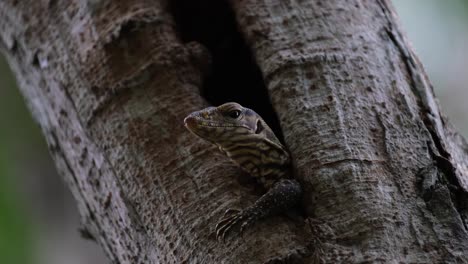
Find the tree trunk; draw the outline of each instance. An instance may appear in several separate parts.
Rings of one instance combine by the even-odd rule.
[[[57,165],[76,198],[83,220],[83,233],[97,240],[113,263],[269,263],[286,261],[302,263],[337,262],[453,263],[468,262],[468,153],[468,145],[441,115],[425,73],[401,33],[392,8],[386,0],[367,1],[319,0],[298,1],[232,0],[230,4],[219,1],[162,0],[96,1],[25,1],[3,0],[0,4],[0,45],[18,79],[19,86],[34,117],[41,127]],[[189,113],[207,105],[205,99],[216,104],[230,99],[260,112],[284,140],[295,162],[296,177],[304,187],[304,218],[278,216],[265,220],[247,231],[242,238],[230,238],[225,244],[215,241],[213,226],[228,207],[246,207],[259,197],[239,169],[213,147],[184,130],[182,119]]]

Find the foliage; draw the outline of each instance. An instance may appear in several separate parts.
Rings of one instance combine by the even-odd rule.
[[[14,82],[5,62],[0,59],[0,78],[2,86],[0,90],[0,263],[13,264],[25,264],[32,263],[32,246],[31,227],[22,204],[18,190],[15,185],[19,184],[15,175],[15,164],[12,153],[13,145],[19,137],[27,137],[27,133],[15,131],[12,131],[11,127],[18,127],[14,125],[10,126],[11,122],[15,123],[19,122],[25,124],[24,128],[28,128],[29,118],[19,93],[16,89],[16,93],[10,94],[6,91],[15,91],[6,86],[14,86]]]

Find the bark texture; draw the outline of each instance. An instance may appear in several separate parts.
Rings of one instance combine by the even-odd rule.
[[[403,37],[388,1],[277,1],[274,5],[268,1],[233,1],[239,23],[262,71],[274,107],[279,116],[286,142],[295,159],[299,177],[306,188],[305,204],[308,216],[313,216],[324,247],[322,259],[328,262],[421,262],[425,263],[444,262],[452,263],[468,261],[467,204],[468,179],[467,160],[467,144],[442,118],[432,90],[423,69]]]
[[[199,20],[196,13],[187,19],[187,8],[198,1],[142,1],[71,0],[25,1],[2,0],[0,4],[0,47],[17,76],[20,88],[32,113],[44,132],[50,151],[76,199],[83,219],[83,233],[97,240],[113,263],[216,263],[335,262],[455,263],[468,262],[468,145],[441,115],[425,73],[401,33],[393,11],[386,0],[366,1],[320,0],[294,1],[232,0],[229,5],[214,1],[200,5],[222,13],[238,28],[254,58],[238,67],[251,69],[253,75],[257,74],[252,62],[258,65],[259,86],[266,85],[273,111],[261,88],[238,87],[230,99],[257,110],[256,104],[273,121],[277,112],[285,142],[295,161],[297,176],[305,190],[304,204],[305,220],[280,216],[271,218],[247,231],[243,238],[231,239],[224,245],[215,241],[213,227],[226,208],[245,207],[259,197],[243,179],[242,172],[214,148],[186,131],[182,121],[186,115],[207,105],[201,94],[212,102],[225,99],[218,94],[229,92],[229,80],[216,81],[231,45],[243,46],[235,29],[221,40],[206,37],[202,28],[194,35],[190,19]]]

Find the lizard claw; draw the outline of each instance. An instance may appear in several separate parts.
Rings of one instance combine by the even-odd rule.
[[[248,211],[242,211],[234,209],[227,209],[223,217],[216,226],[216,236],[217,240],[222,240],[224,243],[226,237],[232,230],[236,226],[240,224],[240,232],[239,230],[240,235],[243,235],[244,230],[248,228],[252,224],[256,221],[254,215],[249,214]]]
[[[231,231],[234,226],[242,221],[244,218],[243,212],[239,210],[233,209],[227,209],[223,217],[217,224],[215,228],[216,230],[216,236],[217,240],[222,240],[224,243],[227,234]]]
[[[226,210],[223,216],[223,219],[227,217],[228,215],[232,214],[236,214],[240,213],[240,210],[236,209],[232,209],[230,208]]]

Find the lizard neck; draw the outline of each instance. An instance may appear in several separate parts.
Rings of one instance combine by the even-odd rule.
[[[262,137],[255,137],[231,142],[227,142],[223,144],[219,144],[220,149],[230,158],[244,170],[254,177],[262,177],[283,178],[289,172],[290,164],[290,158],[289,154],[283,146],[277,143]]]

